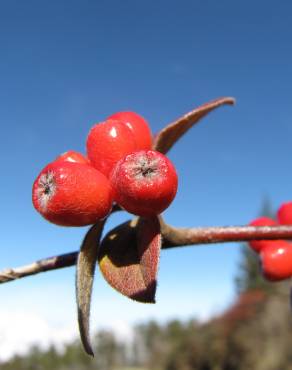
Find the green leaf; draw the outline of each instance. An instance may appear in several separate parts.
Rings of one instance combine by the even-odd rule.
[[[87,354],[94,356],[91,344],[89,330],[89,322],[91,298],[94,276],[98,251],[98,247],[104,224],[104,221],[100,221],[91,227],[87,233],[82,243],[77,262],[76,285],[76,296],[78,312],[78,321],[81,340],[84,348]]]
[[[155,137],[153,145],[153,149],[165,154],[169,151],[172,147],[192,126],[199,122],[201,118],[202,118],[215,109],[221,106],[226,104],[231,105],[235,104],[235,99],[230,97],[222,97],[209,102],[200,106],[194,110],[184,115],[174,122],[168,125],[159,132]]]
[[[111,286],[124,295],[134,300],[145,303],[155,303],[155,297],[157,282],[156,283],[161,245],[160,223],[157,217],[151,218],[139,218],[120,225],[108,233],[102,241],[98,258],[100,268],[104,277]]]

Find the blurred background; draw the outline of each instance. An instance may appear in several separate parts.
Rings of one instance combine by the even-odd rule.
[[[31,203],[31,186],[40,170],[61,153],[70,149],[84,152],[87,133],[93,124],[120,110],[134,110],[148,120],[154,133],[170,122],[199,105],[220,96],[234,96],[237,100],[236,107],[223,107],[212,113],[178,142],[169,154],[179,173],[179,193],[171,206],[165,213],[166,222],[179,226],[245,225],[260,214],[274,215],[281,203],[292,199],[291,179],[292,87],[292,5],[290,1],[263,1],[157,0],[152,2],[129,0],[90,0],[28,1],[4,0],[0,3],[0,57],[1,190],[0,194],[1,218],[0,269],[24,265],[41,258],[78,250],[87,228],[62,228],[48,223],[37,214]],[[83,356],[78,337],[74,285],[74,267],[0,285],[0,369],[94,369],[217,370],[248,369],[265,370],[292,369],[291,332],[291,316],[288,303],[289,283],[268,285],[260,277],[256,259],[243,244],[228,244],[180,248],[162,252],[156,305],[143,305],[128,300],[111,289],[97,272],[92,303],[91,327],[95,335],[96,360]],[[128,214],[119,213],[109,220],[106,230],[129,218]]]

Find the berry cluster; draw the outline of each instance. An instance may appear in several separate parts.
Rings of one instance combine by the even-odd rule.
[[[254,240],[249,242],[250,247],[257,253],[260,255],[260,261],[263,275],[267,280],[274,281],[280,281],[292,277],[292,243],[286,240]],[[249,224],[252,226],[267,226],[288,225],[292,225],[292,202],[288,202],[283,204],[282,204],[277,213],[277,221],[267,217],[261,217],[256,219]]]
[[[168,158],[156,151],[152,150],[152,135],[148,124],[143,117],[133,112],[120,112],[112,115],[105,121],[94,125],[89,132],[86,145],[87,157],[75,151],[69,151],[59,156],[42,170],[33,184],[33,204],[37,211],[47,220],[53,223],[64,226],[82,226],[92,224],[105,217],[111,212],[113,201],[129,212],[139,216],[150,217],[161,213],[169,206],[176,194],[178,181],[175,168]]]

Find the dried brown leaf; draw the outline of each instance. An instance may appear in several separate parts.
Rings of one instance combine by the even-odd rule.
[[[231,105],[235,104],[235,99],[231,97],[222,97],[209,102],[202,105],[190,112],[181,117],[172,123],[163,128],[155,137],[153,145],[153,149],[165,154],[167,153],[176,142],[194,125],[199,122],[201,118],[202,118],[215,109],[223,105]]]
[[[100,222],[92,226],[87,233],[81,246],[77,261],[76,284],[76,296],[78,312],[78,321],[81,340],[84,348],[87,354],[94,356],[90,340],[89,325],[91,298],[93,283],[99,244],[100,239],[103,228],[104,222],[100,220]]]
[[[139,302],[148,303],[155,303],[156,283],[157,274],[161,245],[160,225],[157,217],[145,219],[139,218],[120,225],[108,233],[102,241],[98,258],[101,271],[104,277],[112,287],[124,295]]]

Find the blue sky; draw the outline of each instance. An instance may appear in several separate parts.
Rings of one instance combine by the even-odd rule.
[[[0,268],[22,265],[43,257],[78,249],[86,228],[62,228],[47,223],[34,210],[31,203],[31,185],[42,167],[62,152],[72,149],[84,152],[87,133],[92,125],[118,110],[134,110],[147,118],[154,132],[194,107],[219,96],[234,96],[237,100],[236,107],[223,107],[209,116],[178,143],[169,154],[179,172],[179,191],[176,199],[164,215],[167,221],[178,226],[246,224],[258,214],[263,197],[269,197],[275,209],[284,201],[292,199],[291,179],[292,53],[292,6],[290,1],[230,1],[159,0],[151,2],[130,0],[118,1],[92,0],[28,1],[3,0],[0,6],[0,57],[1,187],[1,249]],[[173,317],[186,318],[193,316],[204,318],[223,309],[234,297],[234,278],[239,260],[239,244],[180,248],[162,253],[156,306],[145,306],[128,301],[114,291],[97,275],[93,300],[92,327],[126,325],[150,318],[164,320]],[[2,317],[23,314],[33,315],[54,328],[63,325],[71,328],[75,319],[74,288],[74,269],[49,273],[0,286]],[[116,215],[108,222],[110,228],[129,215]],[[22,333],[21,324],[14,329]]]

